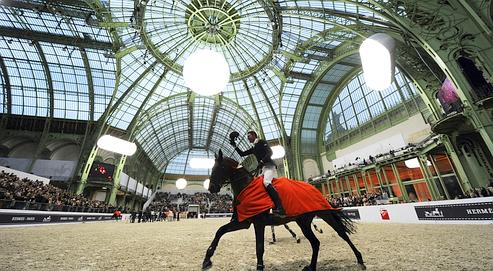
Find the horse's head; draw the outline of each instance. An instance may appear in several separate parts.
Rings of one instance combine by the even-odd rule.
[[[238,162],[232,159],[227,157],[223,157],[223,153],[220,149],[219,152],[216,156],[215,163],[213,167],[211,172],[209,188],[208,190],[212,193],[218,193],[227,180],[229,180],[231,176],[238,166]]]

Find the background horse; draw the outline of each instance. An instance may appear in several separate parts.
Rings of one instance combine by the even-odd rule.
[[[288,231],[298,244],[299,243],[301,242],[300,238],[298,238],[295,232],[286,224],[283,224],[284,228]],[[276,238],[274,225],[271,225],[272,239],[273,240],[269,243],[271,244],[273,244],[276,242]],[[322,234],[323,232],[323,231],[320,227],[320,230],[314,222],[311,223],[316,231]]]
[[[297,237],[296,233],[292,230],[291,229],[287,224],[283,224],[284,228],[288,231],[298,244],[299,243],[301,242],[301,239]],[[274,225],[271,225],[272,241],[268,243],[271,244],[275,244],[277,240],[276,237],[275,233],[275,229]]]
[[[289,216],[282,218],[269,214],[268,210],[240,222],[235,219],[220,227],[216,233],[213,241],[207,250],[202,267],[204,271],[212,266],[211,258],[213,255],[221,237],[226,233],[243,229],[248,229],[253,222],[254,226],[256,243],[257,270],[264,270],[263,256],[264,252],[264,242],[265,226],[270,225],[281,225],[293,221],[297,223],[305,237],[309,240],[312,248],[312,255],[310,263],[302,269],[306,271],[316,270],[318,254],[320,242],[311,229],[311,224],[314,217],[317,216],[321,218],[333,228],[341,238],[345,240],[355,254],[358,264],[361,269],[366,269],[361,253],[358,250],[350,240],[348,234],[353,233],[355,229],[351,220],[342,213],[341,209],[332,209],[328,210],[316,211],[294,216]],[[223,156],[221,149],[215,161],[210,178],[209,192],[214,193],[218,193],[224,184],[230,183],[235,199],[243,189],[247,187],[252,181],[249,172],[233,159]]]

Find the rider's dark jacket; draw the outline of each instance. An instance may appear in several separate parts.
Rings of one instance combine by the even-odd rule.
[[[241,151],[238,147],[234,147],[240,156],[246,156],[252,154],[256,157],[257,161],[259,164],[263,164],[265,166],[269,166],[271,165],[276,166],[274,162],[271,158],[273,151],[265,140],[259,139],[254,145],[253,147],[245,151]]]

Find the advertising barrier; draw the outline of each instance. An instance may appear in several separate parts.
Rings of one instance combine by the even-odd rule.
[[[433,224],[493,224],[493,197],[482,197],[476,198],[455,200],[437,201],[397,204],[391,204],[371,206],[353,207],[344,207],[343,212],[350,218],[360,222],[383,223],[410,223]]]
[[[360,216],[359,211],[358,209],[348,209],[344,208],[343,211],[344,214],[350,218],[356,220],[360,220]]]
[[[460,204],[440,205],[415,206],[415,210],[418,218],[418,220],[493,220],[493,202],[480,202],[476,203],[464,203]]]
[[[36,211],[10,210],[0,209],[0,225],[33,224],[63,223],[80,222],[87,222],[104,221],[108,221],[113,219],[113,214],[105,213],[84,213],[62,212]]]

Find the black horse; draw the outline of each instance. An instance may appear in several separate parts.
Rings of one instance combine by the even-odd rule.
[[[212,266],[211,257],[213,256],[221,237],[226,233],[243,229],[248,229],[253,222],[256,239],[257,270],[264,270],[263,253],[264,255],[264,240],[265,226],[272,225],[281,225],[293,221],[297,223],[305,237],[309,240],[312,248],[312,255],[310,264],[303,268],[304,271],[316,270],[318,254],[320,242],[311,229],[311,222],[316,215],[321,218],[326,222],[337,232],[340,237],[346,241],[353,251],[361,269],[366,269],[363,259],[361,254],[351,241],[347,235],[355,231],[352,221],[339,210],[326,210],[307,213],[297,216],[281,218],[277,216],[272,215],[267,211],[243,221],[233,220],[227,224],[220,227],[216,233],[213,241],[207,250],[202,267],[204,271]],[[227,157],[223,157],[222,151],[220,151],[215,161],[210,178],[209,192],[214,193],[218,193],[223,185],[227,183],[231,184],[235,199],[242,190],[249,185],[252,180],[247,170],[242,167],[239,167],[239,163],[232,159]]]

